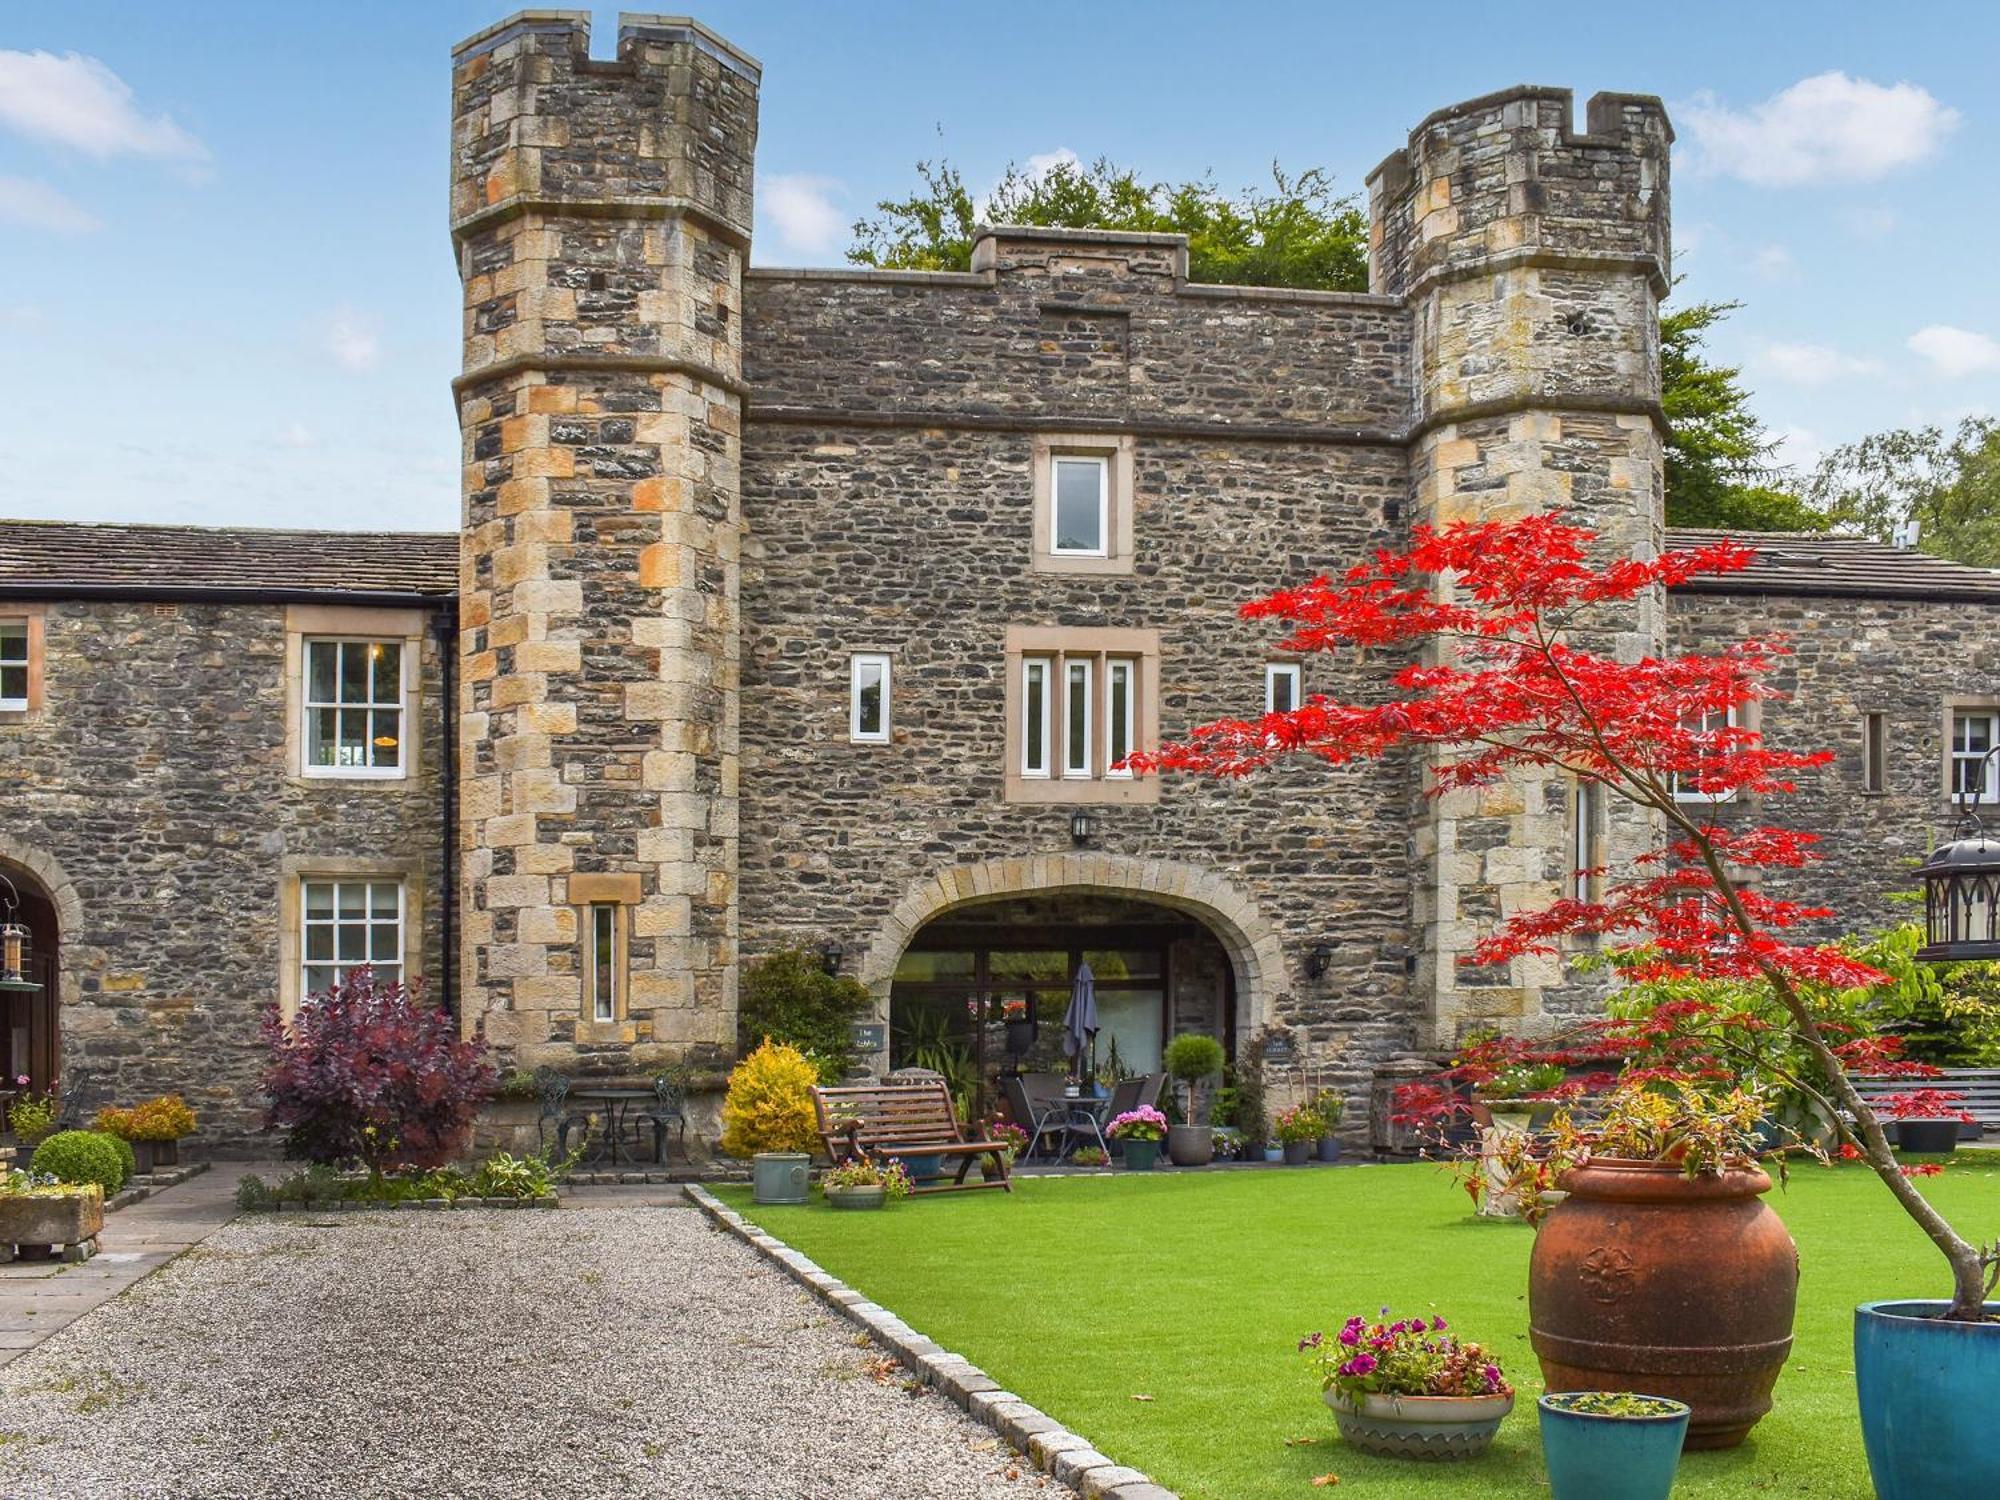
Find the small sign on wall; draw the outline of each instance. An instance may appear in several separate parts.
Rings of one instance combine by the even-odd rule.
[[[1288,1033],[1274,1031],[1268,1035],[1265,1045],[1264,1057],[1266,1064],[1289,1064],[1294,1058],[1294,1046],[1292,1036]]]
[[[887,1050],[887,1028],[885,1023],[857,1023],[852,1024],[853,1043],[857,1051],[865,1053],[877,1053]]]

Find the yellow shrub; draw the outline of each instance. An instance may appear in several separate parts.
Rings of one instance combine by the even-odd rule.
[[[770,1151],[810,1151],[817,1142],[816,1119],[809,1090],[819,1081],[816,1068],[800,1051],[788,1045],[774,1043],[768,1040],[741,1061],[730,1076],[723,1111],[722,1150],[739,1158]]]

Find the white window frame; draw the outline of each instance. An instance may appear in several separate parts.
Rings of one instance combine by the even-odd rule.
[[[1696,803],[1721,804],[1735,800],[1735,790],[1731,789],[1716,793],[1705,792],[1695,788],[1683,788],[1680,772],[1674,772],[1671,777],[1670,793],[1676,803]],[[1739,706],[1731,703],[1724,712],[1722,727],[1738,728],[1741,722]],[[1709,722],[1713,715],[1711,711],[1704,714],[1697,732],[1710,733]]]
[[[1104,720],[1106,732],[1104,776],[1109,779],[1130,779],[1134,773],[1129,769],[1117,769],[1118,761],[1137,751],[1138,716],[1137,707],[1138,687],[1141,675],[1141,662],[1131,657],[1106,657],[1105,662],[1105,701]],[[1124,702],[1122,715],[1115,706],[1114,685],[1122,680],[1124,687]],[[1118,741],[1122,737],[1124,754],[1120,755]]]
[[[1044,655],[1024,655],[1021,660],[1022,715],[1021,775],[1025,778],[1044,780],[1053,778],[1052,754],[1053,681],[1056,674],[1056,658]],[[1034,732],[1035,708],[1039,708],[1041,732],[1038,738]],[[1037,674],[1040,678],[1040,687],[1035,686]]]
[[[586,907],[587,996],[590,1020],[598,1025],[615,1022],[618,1016],[619,978],[624,966],[621,905],[614,902],[591,902]],[[610,932],[610,958],[608,971],[599,964],[599,926],[608,921]]]
[[[1110,557],[1110,460],[1108,456],[1066,453],[1052,453],[1049,458],[1050,529],[1049,536],[1049,554],[1053,557],[1106,558]],[[1089,465],[1095,468],[1098,481],[1098,545],[1092,549],[1061,546],[1061,498],[1060,473],[1062,466],[1070,464]]]
[[[315,969],[332,969],[332,983],[337,986],[349,972],[364,965],[371,965],[378,975],[400,982],[407,982],[407,933],[408,893],[406,880],[398,876],[370,875],[305,875],[298,876],[299,964],[299,998],[302,1003],[328,987],[314,984],[312,974]],[[343,923],[340,914],[341,887],[358,886],[364,887],[364,914],[358,923],[368,931],[369,956],[357,962],[339,957],[341,927],[358,925],[351,921]],[[373,896],[375,887],[392,887],[396,892],[394,959],[373,958],[374,927],[383,923],[374,914]],[[332,887],[332,917],[323,919],[312,917],[310,889],[315,886]],[[316,929],[328,929],[332,935],[332,957],[312,957],[312,933]],[[383,976],[384,967],[392,968],[394,974]]]
[[[385,780],[405,778],[408,774],[411,725],[409,684],[410,654],[407,641],[399,637],[331,635],[305,635],[300,652],[300,773],[305,778]],[[398,650],[397,697],[393,705],[373,700],[373,671],[369,671],[370,699],[366,704],[347,704],[339,700],[323,701],[313,698],[313,659],[315,646],[349,647],[394,647]],[[368,718],[367,746],[374,748],[375,713],[391,709],[397,713],[398,730],[395,766],[361,766],[319,765],[314,763],[314,714],[329,708],[336,713],[336,754],[340,712],[366,711]],[[335,690],[338,695],[340,675],[336,664]]]
[[[1589,902],[1593,895],[1593,876],[1589,873],[1596,865],[1596,827],[1600,802],[1598,782],[1580,777],[1575,783],[1571,856],[1572,861],[1569,896],[1577,902]]]
[[[1302,704],[1302,669],[1299,663],[1273,662],[1265,664],[1265,687],[1264,710],[1267,715],[1281,711],[1276,707],[1277,685],[1280,681],[1288,681],[1291,689],[1291,706],[1294,710]]]
[[[1094,687],[1095,676],[1093,659],[1087,656],[1064,657],[1062,675],[1062,774],[1065,779],[1089,779],[1093,776],[1096,760],[1094,737],[1095,725]],[[1074,712],[1079,700],[1083,711],[1083,722],[1080,735],[1075,731]]]
[[[0,712],[27,712],[30,708],[32,692],[32,665],[34,625],[29,616],[0,616],[0,626],[16,627],[20,630],[19,643],[19,656],[0,657],[0,667],[17,668],[22,675],[22,690],[20,696],[0,695]]]
[[[851,742],[864,744],[887,743],[891,740],[892,659],[887,653],[854,653],[850,659],[850,696],[849,737]],[[862,723],[864,670],[877,667],[880,673],[879,726],[873,730],[865,729]]]
[[[1978,761],[1987,755],[1993,745],[2000,742],[2000,707],[1966,705],[1951,707],[1947,756],[1949,774],[1946,791],[1949,799],[1955,802],[1962,797],[1960,765]],[[1980,806],[2000,803],[2000,757],[1985,764],[1982,784],[1973,802]],[[1973,719],[1985,720],[1987,749],[1965,752],[1959,748],[1960,724]]]

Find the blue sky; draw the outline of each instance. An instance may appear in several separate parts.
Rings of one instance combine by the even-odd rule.
[[[978,183],[1011,160],[1105,153],[1161,178],[1211,173],[1226,188],[1263,180],[1270,164],[1327,166],[1350,189],[1433,107],[1518,82],[1662,94],[1676,119],[1675,226],[1682,295],[1743,300],[1716,347],[1746,368],[1762,413],[1796,458],[1875,429],[2000,409],[2000,282],[1990,266],[2000,218],[1990,184],[2000,138],[1990,59],[2000,54],[2000,7],[1938,4],[1427,5],[1432,31],[1410,35],[1385,5],[1039,3],[994,7],[711,0],[698,15],[764,63],[757,262],[837,264],[851,219],[913,182],[912,161],[944,150]],[[0,8],[0,514],[282,526],[449,527],[457,522],[457,441],[448,383],[457,366],[459,292],[445,229],[449,46],[508,12],[487,3],[92,3]],[[617,13],[597,11],[597,54],[610,53]]]

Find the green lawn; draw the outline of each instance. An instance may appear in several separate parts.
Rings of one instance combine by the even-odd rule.
[[[1523,1226],[1472,1219],[1464,1196],[1429,1165],[1019,1180],[1016,1192],[949,1195],[902,1203],[877,1214],[838,1214],[821,1206],[752,1208],[747,1189],[720,1188],[720,1197],[1088,1439],[1110,1457],[1144,1470],[1191,1500],[1255,1500],[1313,1494],[1313,1476],[1338,1473],[1343,1496],[1546,1496],[1533,1405],[1541,1381],[1526,1335],[1526,1266],[1533,1234]],[[1851,1379],[1851,1308],[1872,1297],[1945,1295],[1944,1263],[1871,1177],[1858,1169],[1805,1168],[1770,1199],[1799,1243],[1804,1273],[1793,1356],[1777,1389],[1775,1409],[1740,1450],[1685,1458],[1676,1500],[1745,1496],[1870,1498]],[[1299,1334],[1387,1304],[1398,1313],[1443,1313],[1460,1333],[1497,1348],[1522,1395],[1491,1456],[1473,1465],[1438,1468],[1371,1459],[1344,1448],[1294,1347]],[[2000,1228],[2000,1171],[1980,1160],[1923,1185],[1966,1233],[1989,1240]]]

